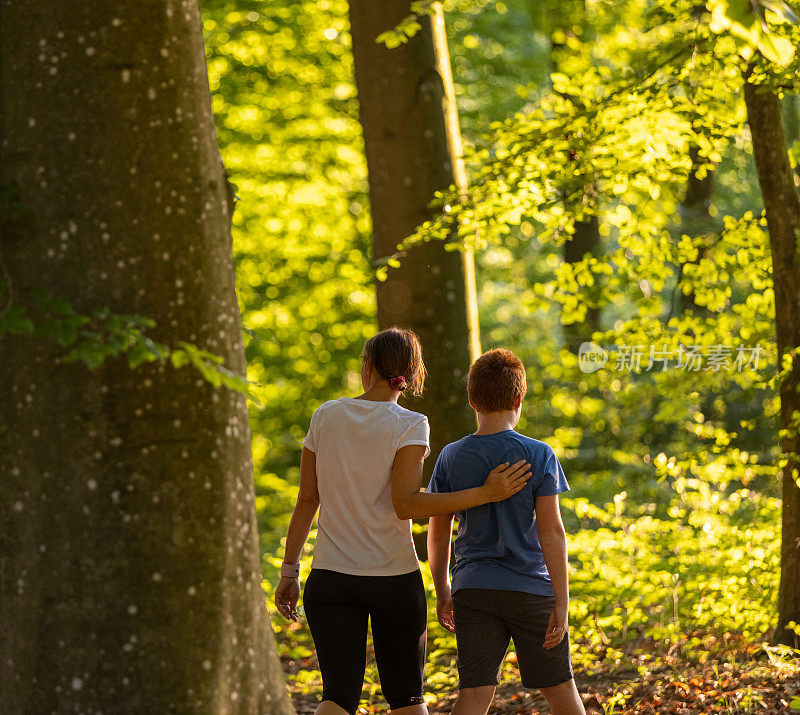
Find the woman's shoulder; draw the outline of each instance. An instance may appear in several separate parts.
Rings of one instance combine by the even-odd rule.
[[[346,398],[337,398],[323,402],[314,412],[312,417],[319,417],[327,413],[335,413],[341,410],[347,410],[347,402]]]
[[[408,424],[415,424],[423,421],[427,422],[427,416],[421,413],[410,410],[396,403],[391,402],[387,403],[394,414],[404,422]]]
[[[317,408],[316,412],[325,411],[323,410],[329,409],[340,403],[340,398],[328,400],[324,402]]]
[[[378,413],[391,414],[399,424],[408,427],[423,422],[427,422],[427,418],[424,414],[416,412],[390,401],[380,402],[374,402],[345,397],[329,400],[321,404],[314,412],[314,416],[319,418],[327,414],[345,413],[351,410],[358,412],[365,410],[378,410]]]

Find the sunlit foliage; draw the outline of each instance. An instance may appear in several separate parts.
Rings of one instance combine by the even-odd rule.
[[[482,347],[506,346],[518,352],[528,366],[529,390],[520,430],[552,444],[563,461],[573,491],[562,502],[571,539],[573,627],[584,667],[599,653],[613,661],[626,640],[676,641],[690,629],[734,631],[754,639],[772,624],[778,566],[777,413],[773,304],[769,251],[740,90],[748,43],[692,3],[586,3],[585,18],[560,27],[555,2],[452,2],[448,7],[451,53],[471,175],[469,196],[442,195],[443,216],[412,239],[428,240],[454,225],[477,250]],[[275,555],[293,500],[300,440],[315,405],[340,394],[355,394],[360,344],[375,326],[365,171],[349,49],[345,1],[205,0],[205,25],[209,67],[223,157],[241,200],[234,217],[234,247],[245,326],[256,334],[248,343],[249,377],[263,384],[266,403],[251,414],[264,552]],[[584,336],[609,352],[604,369],[582,372],[577,357],[564,348],[563,324],[581,323],[592,306],[601,310],[601,332]],[[602,254],[569,265],[562,256],[576,222],[591,216],[599,219]],[[684,204],[689,176],[714,176],[708,215],[690,221]],[[794,91],[794,66],[773,64],[752,50],[757,81]],[[453,641],[431,625],[433,660],[440,663],[452,658]],[[798,114],[787,101],[787,132],[798,137]],[[632,370],[625,351],[641,346],[640,370]],[[691,345],[704,355],[697,370],[685,360]],[[768,12],[769,25],[777,35],[794,33]],[[288,649],[311,647],[297,630]],[[735,363],[758,347],[760,362]],[[692,295],[694,309],[682,309],[680,295]],[[272,579],[276,562],[265,559],[265,576]],[[553,68],[553,45],[559,46],[558,71]],[[780,40],[772,57],[783,59]]]
[[[298,471],[299,445],[316,405],[357,387],[360,346],[373,329],[375,305],[372,281],[366,170],[357,113],[345,4],[338,0],[286,3],[257,0],[210,0],[204,3],[204,24],[211,86],[223,159],[239,198],[233,221],[237,284],[245,326],[250,333],[247,348],[248,378],[260,384],[261,406],[250,406],[259,508],[263,516],[261,536],[272,549],[277,535],[285,531]]]

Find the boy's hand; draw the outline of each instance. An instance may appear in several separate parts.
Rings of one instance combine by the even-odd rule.
[[[567,610],[556,607],[550,614],[545,639],[543,645],[544,649],[552,649],[562,641],[568,630]]]
[[[298,620],[298,614],[296,608],[300,593],[300,586],[298,578],[281,577],[279,584],[275,592],[275,604],[280,614],[286,618],[295,622]]]
[[[523,459],[510,466],[506,463],[500,464],[490,472],[483,487],[487,494],[489,502],[496,502],[504,500],[520,491],[531,477],[530,464]]]
[[[449,595],[438,597],[436,606],[437,612],[437,617],[440,624],[450,632],[455,633],[453,610],[453,604],[451,596]]]

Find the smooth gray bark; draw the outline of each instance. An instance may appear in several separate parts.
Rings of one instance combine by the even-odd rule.
[[[0,347],[0,713],[99,712],[291,713],[261,588],[247,411],[244,396],[208,386],[192,369],[150,365],[131,371],[121,360],[111,360],[95,371],[56,360],[61,350],[45,338],[7,338]],[[144,0],[64,2],[5,0],[0,8],[0,186],[17,183],[25,212],[3,218],[0,248],[18,303],[30,304],[29,289],[44,286],[82,312],[105,306],[115,312],[147,315],[158,321],[155,338],[171,345],[185,339],[223,356],[228,367],[242,374],[245,368],[231,257],[229,197],[216,142],[196,0]]]

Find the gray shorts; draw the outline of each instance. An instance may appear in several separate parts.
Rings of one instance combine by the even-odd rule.
[[[480,687],[499,684],[500,670],[509,642],[513,638],[522,683],[525,688],[537,689],[555,686],[573,679],[568,635],[555,647],[548,650],[543,647],[549,618],[555,603],[555,598],[517,591],[467,588],[459,590],[453,594],[454,619],[456,632],[460,688]]]

